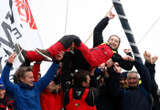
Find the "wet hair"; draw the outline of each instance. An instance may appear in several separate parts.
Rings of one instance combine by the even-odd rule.
[[[119,44],[117,49],[118,49],[121,41],[120,37],[117,35],[114,34],[112,35],[111,34],[108,40],[108,42],[113,35],[114,36],[118,38],[119,40]]]
[[[78,70],[76,73],[75,71],[74,80],[74,86],[77,87],[82,87],[82,82],[86,82],[87,80],[87,75],[89,75],[89,71],[83,70],[82,69]]]
[[[26,72],[28,72],[32,71],[32,67],[30,66],[23,66],[19,68],[15,73],[13,77],[14,83],[20,83],[20,81],[21,83],[20,78],[25,78],[26,74]]]

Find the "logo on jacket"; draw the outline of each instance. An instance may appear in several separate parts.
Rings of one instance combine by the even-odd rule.
[[[79,107],[80,104],[79,103],[75,103],[75,106],[78,107]]]

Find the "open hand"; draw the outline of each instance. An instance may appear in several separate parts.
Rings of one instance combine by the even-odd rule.
[[[158,56],[155,56],[151,58],[151,63],[154,64],[156,64],[154,63],[158,60]]]
[[[151,63],[151,54],[149,52],[145,51],[144,53],[144,57],[147,62]]]
[[[63,57],[65,52],[64,51],[60,51],[55,57],[55,59],[59,61],[60,59],[61,61]]]
[[[8,59],[8,63],[11,63],[11,65],[14,61],[16,57],[17,56],[15,52],[11,54]]]
[[[113,11],[109,11],[107,15],[107,16],[109,19],[113,19],[115,16],[116,15],[111,12]]]

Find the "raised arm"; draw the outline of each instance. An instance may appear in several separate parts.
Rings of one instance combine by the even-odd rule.
[[[15,86],[9,79],[9,77],[12,66],[13,63],[15,58],[16,58],[16,53],[14,53],[10,55],[8,59],[8,61],[5,66],[2,72],[2,76],[1,76],[4,83],[7,89],[7,91],[13,91]]]
[[[150,73],[152,80],[156,80],[154,79],[155,77],[155,62],[157,61],[158,57],[157,56],[151,57],[151,54],[149,52],[145,51],[144,53],[145,65],[148,69]]]
[[[141,77],[143,87],[148,91],[150,92],[152,87],[152,84],[150,75],[148,69],[145,67],[147,66],[145,66],[141,63],[137,61],[135,61],[134,64],[137,70]]]
[[[149,52],[145,51],[144,54],[145,61],[145,65],[149,71],[152,83],[152,93],[153,91],[155,95],[157,91],[158,90],[158,86],[155,80],[155,62],[157,61],[158,57],[156,56],[151,57],[151,54]]]
[[[157,93],[158,89],[158,86],[155,80],[155,62],[157,61],[158,57],[156,56],[151,57],[151,54],[149,52],[145,51],[144,54],[145,61],[145,65],[148,69],[151,77],[152,85],[151,93],[153,97],[154,101],[154,105],[155,104],[159,102],[159,98]]]
[[[93,47],[95,47],[100,44],[103,43],[103,34],[102,36],[103,32],[103,31],[108,24],[109,20],[114,18],[115,15],[110,11],[109,12],[106,17],[101,20],[96,26],[94,29],[93,36]]]
[[[54,77],[53,77],[56,73],[58,68],[58,64],[55,62],[52,63],[52,64],[45,75],[36,83],[38,88],[41,90],[39,91],[43,91],[47,86],[51,80],[53,80]]]
[[[126,70],[131,70],[133,66],[133,60],[134,60],[131,56],[127,55],[123,57],[119,54],[115,53],[112,57],[112,59],[114,62],[118,62],[120,66],[121,67]]]

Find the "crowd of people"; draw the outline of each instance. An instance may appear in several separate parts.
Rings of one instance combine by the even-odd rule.
[[[144,54],[145,63],[140,62],[135,60],[131,53],[130,49],[124,49],[125,56],[121,56],[118,52],[118,49],[121,42],[119,36],[114,34],[110,36],[107,42],[103,42],[103,31],[106,27],[111,19],[113,19],[115,15],[110,11],[96,26],[93,33],[93,48],[89,48],[82,42],[78,36],[74,35],[67,35],[61,38],[59,41],[52,45],[47,49],[25,50],[18,44],[15,45],[15,52],[9,56],[8,61],[3,69],[1,78],[0,79],[0,110],[160,110],[160,95],[158,92],[158,86],[155,80],[155,64],[158,58],[157,56],[152,56],[149,52],[145,51]],[[16,57],[20,57],[19,58],[22,64],[18,69],[13,76],[13,83],[10,79],[10,73],[13,64]],[[52,60],[52,64],[45,75],[41,78],[40,65],[44,61],[49,61]],[[137,70],[132,70],[134,66]],[[21,55],[19,54],[21,51]]]

